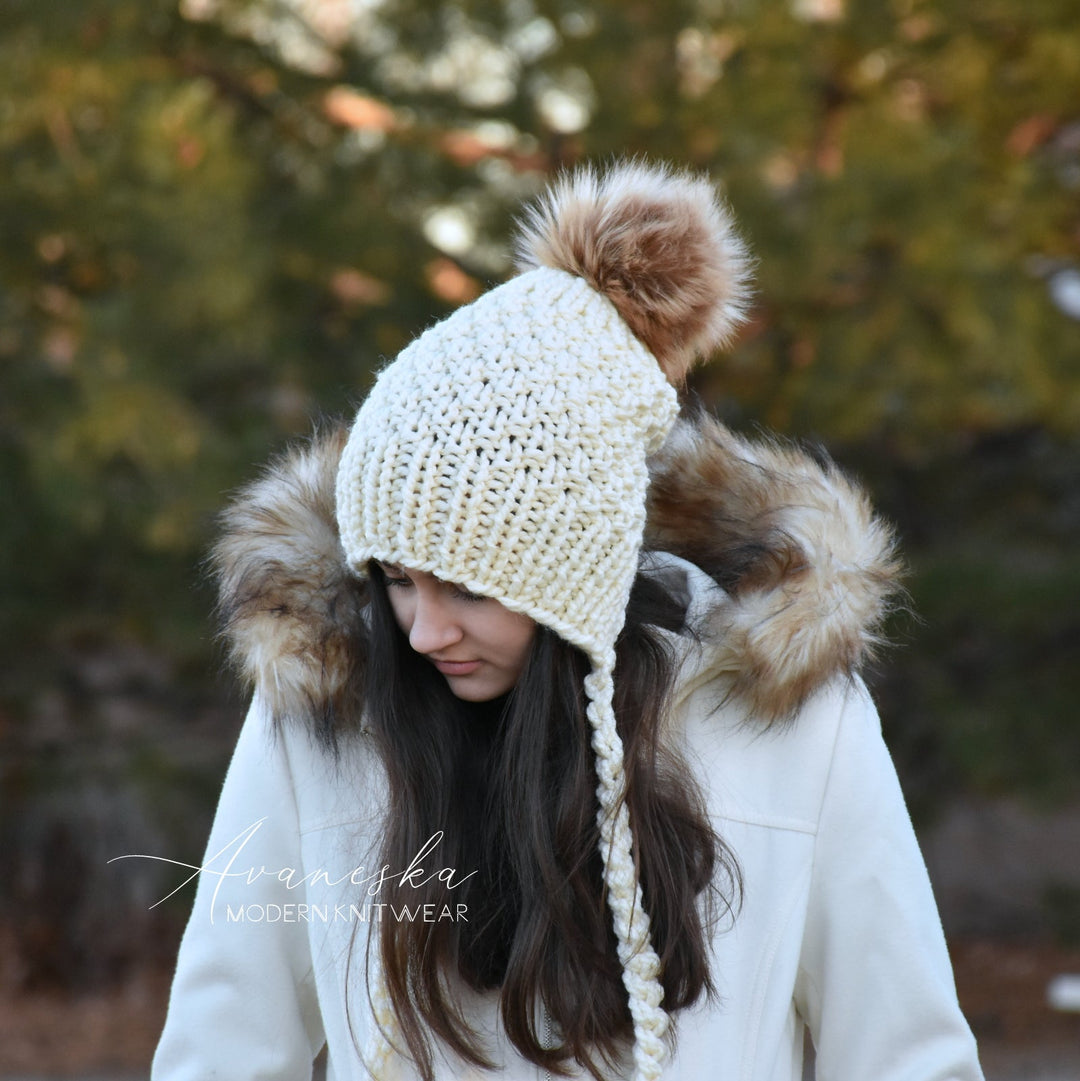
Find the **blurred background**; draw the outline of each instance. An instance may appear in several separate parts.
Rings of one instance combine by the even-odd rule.
[[[184,876],[151,860],[106,861],[131,852],[197,862],[245,703],[222,663],[202,561],[226,495],[319,418],[350,414],[381,364],[430,323],[508,275],[511,213],[561,165],[638,153],[708,171],[722,187],[759,262],[755,315],[734,350],[697,374],[694,387],[727,423],[821,443],[864,482],[903,540],[914,613],[893,620],[891,648],[870,675],[942,907],[965,1009],[983,1044],[989,1078],[1080,1076],[1080,1014],[1051,1010],[1045,988],[1058,973],[1080,972],[1080,46],[1075,0],[200,0],[3,0],[0,20],[0,1076],[145,1078],[192,886],[154,907]]]

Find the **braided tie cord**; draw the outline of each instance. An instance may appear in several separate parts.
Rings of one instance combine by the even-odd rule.
[[[745,315],[747,257],[715,192],[706,180],[642,164],[624,163],[602,178],[588,170],[562,183],[528,217],[518,249],[523,272],[428,329],[383,369],[359,411],[340,460],[336,489],[337,520],[345,563],[361,578],[372,558],[424,571],[527,616],[589,654],[593,667],[584,684],[598,779],[598,820],[605,886],[633,1022],[635,1081],[656,1081],[660,1076],[671,1019],[664,1009],[660,969],[635,867],[623,748],[613,712],[614,644],[622,624],[643,538],[649,455],[659,450],[679,411],[677,390],[694,358],[725,342]],[[364,1056],[373,1075],[403,1067],[400,1034],[380,967],[372,966],[370,995],[376,1022]]]
[[[633,862],[633,838],[624,797],[626,784],[622,741],[616,729],[613,707],[613,654],[609,654],[584,681],[589,702],[587,713],[592,729],[592,741],[598,775],[599,823],[607,893],[617,937],[618,951],[634,1027],[635,1081],[655,1081],[659,1078],[666,1051],[664,1039],[671,1020],[661,1006],[664,992],[659,980],[660,962],[651,942],[650,925]]]
[[[634,1029],[634,1081],[658,1081],[666,1054],[664,1039],[671,1021],[662,1007],[663,989],[659,979],[660,961],[651,943],[650,924],[633,861],[633,837],[624,797],[626,784],[622,741],[617,732],[612,704],[614,655],[610,655],[584,679],[598,779],[599,823],[605,882]],[[362,1058],[375,1081],[384,1081],[391,1076],[392,1041],[396,1024],[376,950],[370,962],[371,1003],[375,1022]]]

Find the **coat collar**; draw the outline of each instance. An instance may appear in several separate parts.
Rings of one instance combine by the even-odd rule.
[[[878,642],[877,630],[897,589],[899,566],[889,529],[872,515],[866,496],[832,464],[775,441],[747,441],[705,414],[679,421],[662,450],[652,459],[646,544],[689,563],[693,621],[706,646],[699,654],[708,671],[726,675],[747,712],[766,723],[792,716],[812,692],[838,674],[853,674]],[[347,569],[336,526],[334,490],[337,466],[348,432],[343,426],[317,432],[308,443],[287,452],[236,497],[223,516],[224,531],[211,556],[220,586],[220,610],[231,655],[244,678],[256,686],[277,718],[300,718],[330,736],[343,719],[359,717],[362,701],[364,584]]]

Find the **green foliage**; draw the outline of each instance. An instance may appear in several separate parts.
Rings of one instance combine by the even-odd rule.
[[[938,756],[932,775],[986,787],[1065,788],[1058,743],[1077,684],[1060,642],[1075,641],[1076,578],[1069,568],[1080,524],[1036,499],[1061,528],[1041,531],[1037,554],[1018,527],[1046,461],[1028,455],[1003,487],[987,483],[981,448],[1012,433],[1044,433],[1061,460],[1075,463],[1080,429],[1080,331],[1049,295],[1048,276],[1077,262],[1080,233],[1080,46],[1072,0],[893,0],[889,3],[577,0],[388,0],[359,8],[352,31],[332,16],[351,7],[248,0],[97,0],[80,4],[18,0],[0,14],[0,224],[0,586],[6,710],[30,731],[44,687],[71,680],[70,651],[136,642],[169,654],[184,671],[210,670],[206,591],[197,570],[224,495],[317,414],[349,412],[377,366],[432,320],[509,270],[505,241],[510,210],[560,164],[637,152],[707,169],[723,184],[759,262],[756,316],[736,350],[697,377],[696,388],[731,420],[825,440],[872,468],[885,504],[914,542],[916,599],[928,622],[902,664],[921,690],[898,694],[893,727]],[[449,214],[465,238],[440,237],[431,212]],[[920,715],[941,715],[942,732],[920,744]]]
[[[906,775],[919,788],[918,813],[931,813],[944,792],[966,788],[992,794],[1024,793],[1045,807],[1075,798],[1080,729],[1073,721],[1077,688],[1075,657],[1080,636],[1080,570],[1074,558],[1080,518],[1076,478],[1080,473],[1080,445],[1065,445],[1035,430],[984,440],[966,453],[939,458],[932,469],[904,469],[883,487],[905,538],[912,569],[910,588],[920,623],[907,626],[908,648],[897,657],[883,688],[891,734]]]

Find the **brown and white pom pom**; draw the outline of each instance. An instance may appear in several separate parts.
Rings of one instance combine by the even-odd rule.
[[[666,167],[630,162],[617,165],[602,175],[587,167],[562,177],[522,216],[515,248],[520,271],[546,265],[580,276],[613,303],[626,323],[655,357],[670,383],[681,385],[695,360],[729,343],[745,317],[750,291],[750,258],[712,184],[705,178],[674,172]]]

